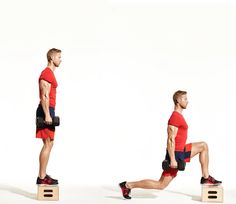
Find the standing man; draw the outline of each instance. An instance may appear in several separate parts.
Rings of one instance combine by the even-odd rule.
[[[123,197],[127,199],[131,199],[130,195],[131,189],[135,188],[154,189],[162,190],[167,187],[172,180],[176,177],[178,171],[177,168],[177,160],[183,160],[188,163],[193,156],[199,155],[199,159],[201,166],[202,176],[200,180],[200,184],[206,184],[211,185],[223,183],[220,181],[218,181],[209,175],[208,167],[209,159],[208,151],[208,147],[207,143],[203,142],[199,142],[186,144],[188,126],[182,114],[183,110],[188,106],[187,91],[180,91],[175,92],[173,96],[174,105],[174,110],[168,122],[168,126],[167,130],[168,134],[167,145],[166,160],[168,160],[170,164],[170,168],[168,170],[164,170],[159,180],[144,180],[133,182],[123,182],[119,184],[122,191]]]
[[[54,73],[55,69],[60,66],[61,60],[61,50],[53,48],[48,51],[47,56],[48,63],[46,68],[41,72],[39,79],[39,88],[40,102],[36,112],[36,116],[44,118],[44,121],[47,126],[43,128],[37,127],[36,132],[36,138],[41,138],[43,142],[43,146],[39,156],[39,172],[36,184],[42,184],[53,185],[58,184],[58,180],[51,178],[48,174],[47,176],[46,170],[51,150],[53,146],[54,137],[55,133],[55,127],[51,125],[52,123],[52,119],[55,115],[56,98],[56,94],[57,82]]]

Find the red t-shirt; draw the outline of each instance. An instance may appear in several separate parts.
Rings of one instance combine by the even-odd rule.
[[[41,73],[41,74],[39,78],[39,83],[40,81],[40,80],[44,80],[50,83],[51,85],[51,87],[49,95],[49,105],[50,107],[54,107],[55,109],[56,101],[56,89],[58,85],[54,74],[52,70],[48,67],[44,69]],[[41,95],[41,90],[40,92],[40,97]]]
[[[168,125],[170,125],[174,126],[178,128],[177,134],[175,138],[175,151],[184,151],[184,147],[186,143],[187,138],[187,134],[188,126],[183,116],[183,115],[176,111],[174,111],[171,116],[168,122]]]

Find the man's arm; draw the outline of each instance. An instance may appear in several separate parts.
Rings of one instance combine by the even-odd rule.
[[[51,84],[48,82],[44,80],[40,80],[40,81],[39,85],[41,94],[40,96],[40,100],[45,116],[45,123],[50,124],[52,123],[52,119],[50,115],[49,108],[49,95],[51,87]]]
[[[174,126],[170,125],[168,125],[167,131],[168,133],[167,148],[170,158],[170,167],[173,168],[177,168],[177,163],[175,157],[175,138],[177,134],[178,128]]]

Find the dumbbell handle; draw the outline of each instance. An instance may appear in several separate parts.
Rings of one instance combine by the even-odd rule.
[[[186,163],[184,162],[186,161],[177,161],[178,164],[177,169],[181,171],[184,171]],[[162,163],[162,166],[163,170],[167,170],[172,167],[170,167],[170,162],[168,160],[164,160]]]
[[[60,118],[56,116],[52,118],[52,124],[46,124],[43,118],[41,117],[37,117],[36,119],[36,123],[37,127],[41,127],[42,128],[46,126],[59,126],[60,124]]]

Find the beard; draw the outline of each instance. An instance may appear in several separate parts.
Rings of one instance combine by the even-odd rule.
[[[183,109],[186,109],[187,108],[187,104],[185,105],[181,105],[180,103],[180,107]]]
[[[53,62],[53,63],[55,67],[59,67],[60,63],[57,63]]]

